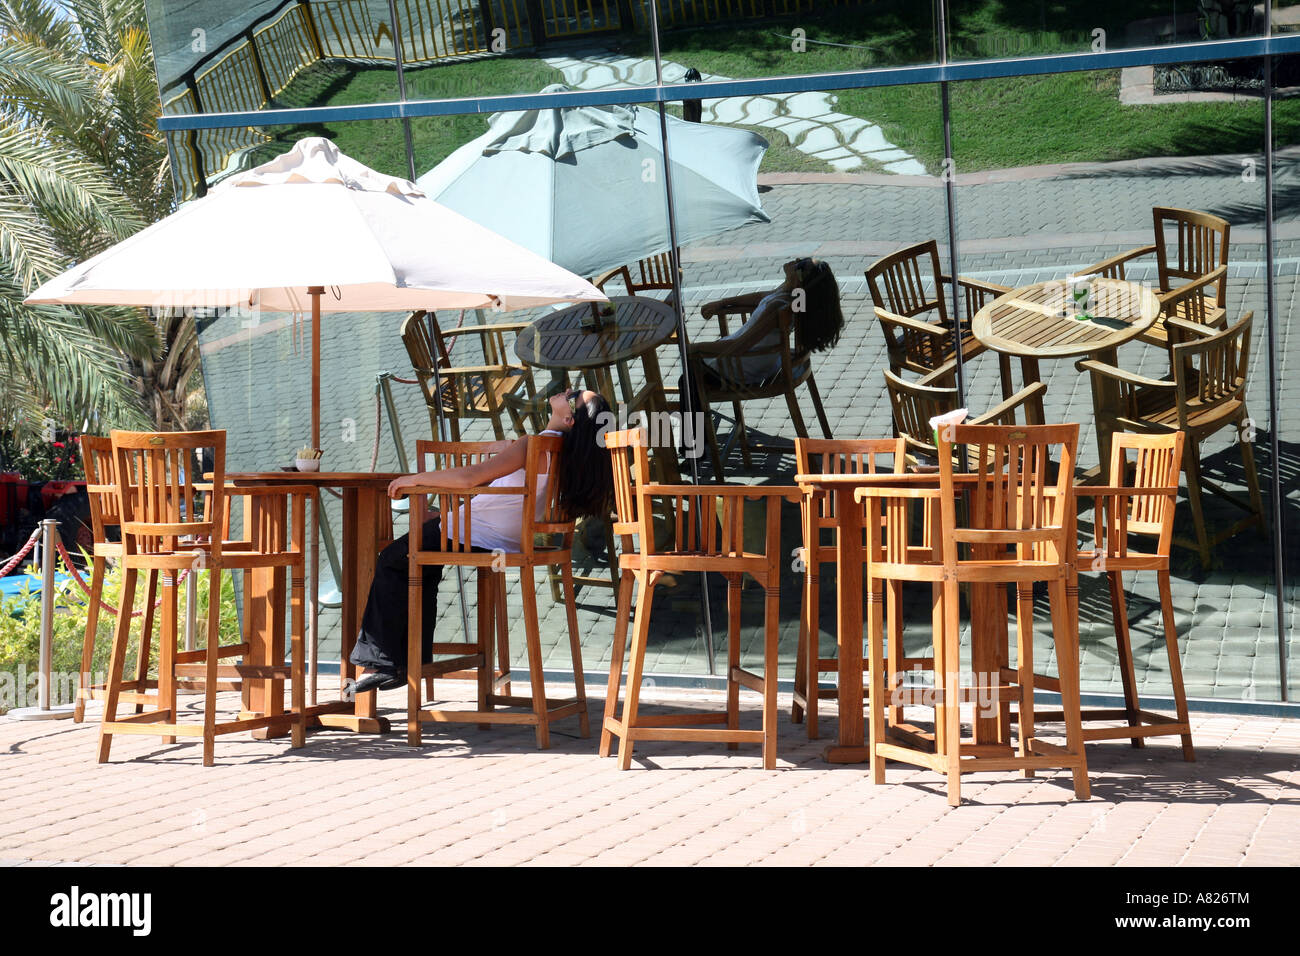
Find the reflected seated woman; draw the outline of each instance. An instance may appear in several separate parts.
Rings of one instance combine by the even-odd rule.
[[[612,503],[613,479],[611,462],[601,440],[602,430],[613,418],[608,402],[594,391],[565,390],[550,399],[550,419],[541,434],[564,437],[558,466],[559,506],[569,518],[607,516]],[[369,671],[356,682],[353,693],[396,688],[407,682],[408,536],[404,534],[381,552],[350,662]],[[531,436],[497,443],[498,451],[486,460],[464,467],[398,477],[388,486],[391,498],[405,497],[412,488],[430,485],[459,488],[517,486],[524,483],[527,448]],[[469,501],[473,519],[470,545],[474,551],[520,552],[523,497],[512,495],[477,495]],[[422,591],[423,661],[430,661],[442,565],[425,566]],[[423,544],[426,549],[438,547],[440,517],[435,512],[423,525]],[[540,477],[536,497],[539,510],[545,505],[546,474]]]

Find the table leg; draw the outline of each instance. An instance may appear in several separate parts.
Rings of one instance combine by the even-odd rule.
[[[1000,686],[1002,653],[1007,639],[1007,609],[1005,585],[976,583],[971,585],[971,657],[974,686],[978,688]],[[994,706],[986,710],[980,702],[986,698],[983,694],[977,694],[976,711],[974,723],[974,744],[1003,744],[1000,716],[1001,706]]]
[[[837,589],[838,605],[837,628],[838,670],[838,742],[824,750],[824,758],[831,763],[859,763],[868,761],[863,714],[863,679],[862,656],[863,622],[863,563],[861,506],[854,501],[854,488],[846,486],[836,489],[836,512],[840,521],[837,536]]]
[[[1030,356],[1021,356],[1023,386],[1027,387],[1031,384],[1041,382],[1041,374],[1038,358]],[[1045,415],[1041,395],[1038,395],[1025,410],[1027,424],[1034,425],[1045,424]]]
[[[285,661],[285,644],[286,576],[284,568],[263,568],[244,571],[246,632],[249,636],[250,652],[247,663],[255,665],[279,665]],[[259,495],[245,499],[245,527],[256,551],[282,551],[286,542],[287,498]],[[268,716],[284,713],[284,678],[241,680],[245,690],[245,707],[248,712]],[[255,740],[287,735],[290,728],[286,726],[257,728],[250,732]]]
[[[356,669],[349,659],[359,628],[361,616],[374,574],[381,535],[385,526],[378,508],[387,507],[386,491],[378,488],[343,488],[343,556],[341,662],[340,672],[342,684],[355,679]],[[386,733],[389,729],[389,720],[377,716],[376,693],[372,691],[355,696],[354,702],[338,701],[313,708],[312,724],[329,727],[364,732]]]
[[[1104,421],[1105,414],[1114,412],[1119,406],[1120,396],[1118,385],[1114,380],[1090,373],[1094,413],[1094,424],[1098,453],[1098,467],[1099,480],[1103,481],[1108,468],[1111,454],[1112,430]],[[1091,354],[1089,358],[1118,367],[1118,348],[1110,348]]]

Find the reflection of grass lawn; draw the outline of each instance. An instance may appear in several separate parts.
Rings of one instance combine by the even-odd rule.
[[[1149,157],[1262,152],[1263,105],[1255,102],[1120,106],[1118,69],[1058,75],[993,79],[954,84],[950,92],[957,172],[1070,161],[1104,161]],[[808,19],[664,33],[663,57],[714,74],[738,78],[832,72],[934,60],[929,6],[901,0],[883,0],[868,18],[851,11]],[[1044,30],[1036,14],[1020,23],[998,3],[970,0],[953,4],[955,46],[977,52],[988,46],[1021,54],[1085,49],[1094,23],[1106,24],[1109,36],[1122,37],[1125,22],[1167,12],[1166,5],[1149,0],[1096,0],[1087,10],[1053,16],[1051,33]],[[938,86],[932,85],[836,91],[835,110],[879,123],[887,139],[917,157],[931,173],[939,171],[943,156]],[[434,99],[531,92],[564,78],[538,59],[510,56],[408,69],[405,75],[410,99]],[[281,106],[336,105],[387,102],[398,98],[392,68],[354,67],[331,61],[306,69],[279,98]],[[395,121],[296,126],[282,138],[294,139],[309,131],[331,136],[344,151],[382,170],[406,171],[403,126]],[[486,115],[419,118],[411,122],[418,176],[486,129]],[[755,128],[771,144],[761,171],[830,171],[828,164],[796,150],[779,130]],[[1300,134],[1300,101],[1282,100],[1274,104],[1277,141],[1294,142]],[[616,41],[623,56],[650,56],[648,38],[619,36]],[[805,52],[795,52],[787,35],[798,25],[810,40]],[[278,141],[266,155],[283,147]]]

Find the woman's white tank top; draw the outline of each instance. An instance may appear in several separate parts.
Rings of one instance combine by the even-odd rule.
[[[470,545],[490,550],[501,550],[508,553],[521,552],[522,498],[514,495],[480,495],[473,496],[470,502],[472,522]],[[520,468],[489,483],[489,487],[523,487],[527,470]],[[544,468],[538,478],[536,494],[537,509],[535,517],[539,519],[544,512],[549,469]],[[458,515],[458,527],[462,530],[458,540],[463,540],[463,513]],[[541,435],[561,436],[561,431],[542,430]]]

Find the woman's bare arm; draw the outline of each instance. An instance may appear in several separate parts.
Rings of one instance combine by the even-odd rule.
[[[525,466],[528,437],[503,443],[504,450],[473,465],[456,468],[425,472],[400,477],[391,481],[388,492],[391,498],[403,498],[410,488],[432,485],[455,488],[469,488],[482,486]]]

